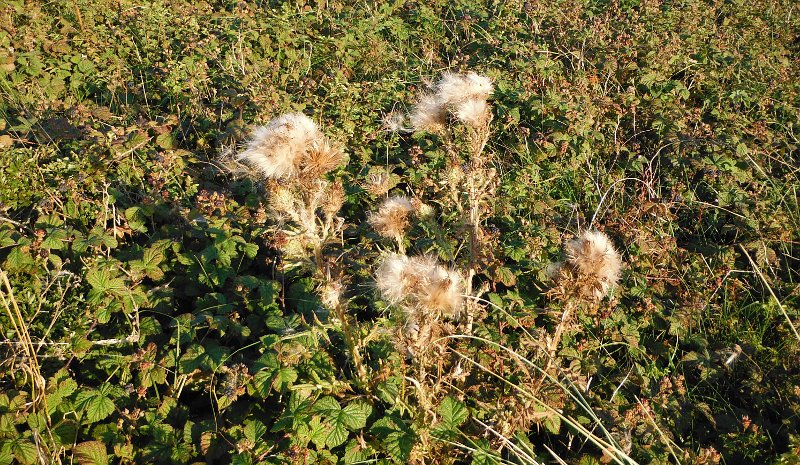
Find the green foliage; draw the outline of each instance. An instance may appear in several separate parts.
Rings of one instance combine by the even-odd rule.
[[[786,322],[800,319],[800,205],[798,199],[800,68],[797,58],[800,19],[791,1],[698,1],[385,1],[354,6],[345,1],[241,2],[8,0],[0,8],[0,420],[0,464],[279,463],[546,463],[554,452],[568,463],[607,463],[610,457],[581,435],[581,427],[616,445],[638,463],[797,463],[800,422],[800,344]],[[420,370],[413,351],[386,336],[397,320],[374,296],[373,264],[386,245],[369,232],[365,216],[381,198],[367,189],[371,180],[385,175],[390,194],[412,193],[434,210],[415,224],[404,247],[461,267],[468,227],[449,195],[446,168],[461,155],[452,149],[464,137],[384,132],[382,115],[413,103],[415,93],[446,70],[476,69],[494,79],[492,136],[486,149],[495,154],[499,183],[480,230],[488,252],[477,259],[475,285],[487,290],[468,339],[454,340],[434,358],[436,370]],[[351,163],[335,174],[345,187],[343,246],[334,252],[351,276],[345,295],[355,331],[344,335],[341,319],[324,307],[309,270],[284,270],[264,186],[221,171],[218,156],[245,140],[248,129],[286,111],[303,111],[348,149]],[[561,243],[582,228],[602,226],[622,252],[626,265],[621,286],[597,307],[573,308],[548,293],[547,264],[562,260]],[[369,376],[360,380],[346,337],[357,339]],[[548,347],[559,327],[564,331],[555,348]]]

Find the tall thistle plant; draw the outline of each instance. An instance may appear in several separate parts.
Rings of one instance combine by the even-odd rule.
[[[389,304],[390,313],[396,323],[393,335],[398,350],[410,365],[403,375],[411,385],[416,407],[413,417],[420,436],[414,452],[423,456],[447,456],[436,450],[445,445],[425,433],[437,417],[435,409],[456,386],[465,384],[469,369],[453,353],[451,335],[471,333],[474,322],[484,310],[480,304],[480,297],[488,288],[475,285],[476,275],[480,273],[486,253],[485,219],[493,212],[494,191],[497,184],[494,154],[486,149],[491,132],[492,111],[488,99],[494,90],[490,78],[471,72],[464,74],[447,73],[418,96],[409,114],[399,118],[394,114],[389,125],[404,132],[415,132],[420,137],[431,137],[448,155],[447,164],[437,185],[443,186],[429,198],[388,197],[375,207],[368,222],[387,242],[396,244],[396,250],[384,252],[375,272],[376,287],[381,299]],[[454,212],[459,221],[451,232],[459,233],[454,254],[436,254],[432,250],[406,249],[410,228],[417,222],[427,224],[426,230],[447,230],[428,202],[441,206],[445,217]]]
[[[328,139],[310,118],[300,113],[289,113],[274,119],[265,126],[255,128],[243,151],[234,156],[234,164],[247,172],[251,177],[265,179],[271,215],[276,225],[273,243],[282,251],[283,269],[304,268],[312,274],[321,303],[334,315],[343,334],[359,381],[366,381],[366,370],[362,361],[360,335],[357,320],[346,312],[347,303],[343,296],[346,275],[334,255],[328,253],[341,248],[345,220],[338,215],[345,199],[342,182],[328,180],[328,174],[346,163],[347,157],[342,147]]]

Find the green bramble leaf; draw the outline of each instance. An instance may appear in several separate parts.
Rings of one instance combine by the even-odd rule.
[[[88,441],[76,445],[74,448],[74,457],[80,465],[108,465],[108,457],[105,444],[99,441]]]
[[[36,446],[27,439],[21,438],[16,438],[5,444],[10,444],[10,453],[21,465],[32,465],[38,462],[38,454]],[[0,453],[0,457],[2,457],[3,453]]]
[[[108,397],[104,395],[101,391],[93,389],[86,389],[78,393],[75,403],[77,409],[85,411],[87,420],[91,423],[95,423],[104,419],[110,415],[114,410],[115,406],[112,400]]]
[[[131,272],[142,274],[155,281],[160,280],[165,275],[159,265],[164,261],[164,253],[160,247],[154,246],[144,250],[142,259],[132,261],[130,265]]]
[[[103,266],[91,269],[87,273],[86,278],[87,282],[91,285],[92,289],[89,294],[89,301],[96,304],[101,302],[104,297],[108,294],[117,294],[126,289],[124,281],[120,278],[107,267]]]
[[[441,422],[449,427],[449,428],[454,429],[461,425],[467,418],[469,413],[464,403],[448,395],[442,402],[439,407],[438,412],[441,417]]]
[[[254,443],[264,435],[269,430],[261,421],[257,420],[249,420],[245,422],[245,426],[243,429],[246,438],[250,441]]]
[[[395,461],[402,463],[407,463],[410,458],[411,451],[418,440],[417,434],[400,419],[392,416],[386,416],[377,420],[369,430],[378,437],[383,447]]]
[[[338,419],[341,423],[351,431],[355,431],[365,427],[367,419],[372,412],[372,407],[365,402],[355,401],[344,407],[339,414]]]
[[[4,442],[0,444],[0,465],[8,465],[12,464],[14,460],[14,456],[11,445],[11,442]]]

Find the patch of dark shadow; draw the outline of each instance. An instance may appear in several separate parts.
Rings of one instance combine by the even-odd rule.
[[[53,117],[41,121],[35,129],[36,136],[40,143],[46,143],[52,141],[80,139],[84,135],[82,130],[74,125],[65,117]]]

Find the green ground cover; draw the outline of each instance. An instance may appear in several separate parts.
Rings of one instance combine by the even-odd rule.
[[[659,464],[800,464],[800,175],[800,10],[793,0],[640,0],[300,2],[71,0],[3,0],[0,14],[0,463],[138,463]],[[344,197],[335,234],[307,260],[286,252],[287,223],[276,221],[274,194],[284,184],[232,174],[223,156],[236,152],[254,127],[286,112],[303,112],[346,151],[349,162],[324,176]],[[409,341],[408,320],[376,290],[375,271],[387,253],[427,254],[472,279],[464,316],[436,319],[424,344]],[[456,125],[446,134],[387,132],[385,116],[411,110],[418,94],[447,71],[481,73],[494,82],[486,146],[474,151],[475,132]],[[548,277],[548,264],[565,260],[564,242],[593,226],[608,234],[624,261],[621,283],[601,301],[582,300]],[[396,244],[377,235],[367,220],[387,194],[416,198],[427,211]],[[325,287],[333,270],[344,289],[333,306]],[[478,191],[461,182],[479,175],[488,182]]]

